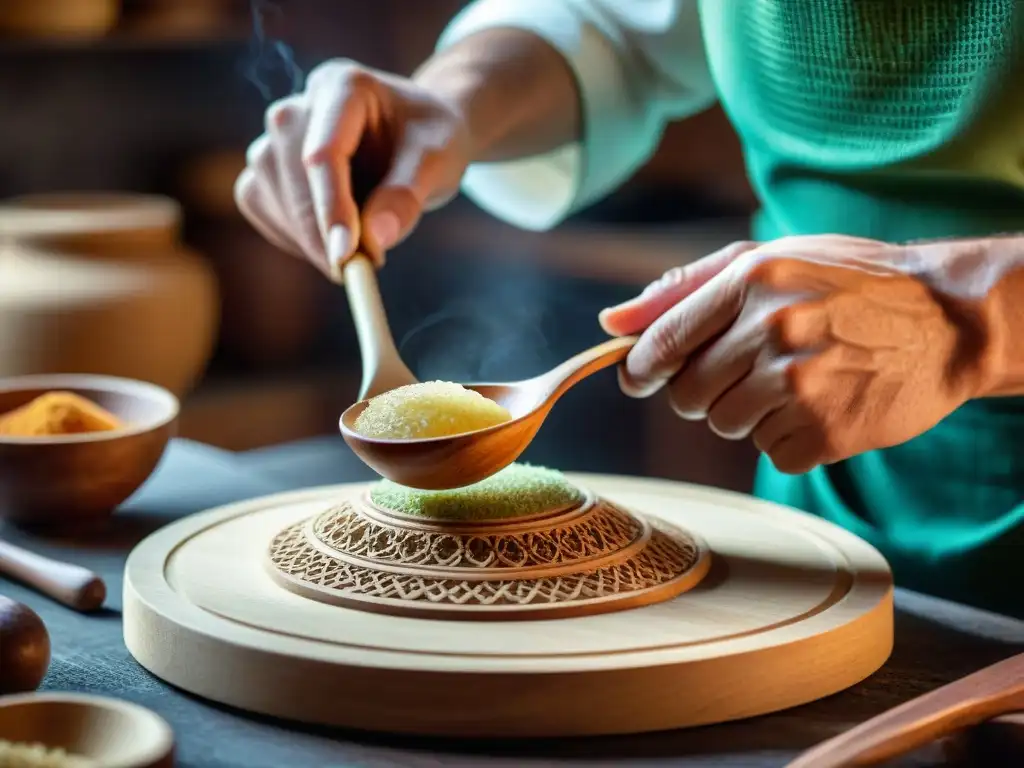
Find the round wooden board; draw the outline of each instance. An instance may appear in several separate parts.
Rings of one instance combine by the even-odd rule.
[[[700,533],[713,551],[711,573],[694,589],[670,601],[622,612],[566,619],[487,623],[432,620],[364,612],[311,600],[279,587],[263,564],[269,540],[284,527],[319,512],[343,495],[362,493],[367,484],[338,485],[260,498],[190,516],[149,536],[128,557],[124,583],[124,630],[127,649],[151,673],[188,692],[249,711],[306,722],[380,731],[470,737],[532,737],[631,733],[705,724],[757,715],[805,703],[845,689],[875,672],[889,658],[893,637],[892,575],[883,557],[866,542],[823,520],[743,495],[674,482],[600,475],[568,474],[570,479],[619,504]]]

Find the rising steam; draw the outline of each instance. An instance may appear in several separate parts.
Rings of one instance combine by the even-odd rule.
[[[285,79],[284,88],[288,94],[296,93],[302,89],[305,77],[302,70],[296,62],[294,54],[290,47],[282,41],[273,39],[266,33],[267,21],[272,15],[281,13],[281,8],[269,0],[251,0],[253,23],[253,36],[250,46],[250,53],[245,70],[245,77],[256,86],[265,100],[270,101],[275,98],[273,83],[283,77]]]

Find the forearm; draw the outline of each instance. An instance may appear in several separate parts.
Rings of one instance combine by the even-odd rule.
[[[571,68],[561,54],[540,37],[526,31],[511,29],[493,29],[474,34],[431,57],[415,73],[414,80],[453,104],[465,117],[473,144],[473,161],[478,162],[496,162],[545,153],[578,139],[581,131],[580,96]]]

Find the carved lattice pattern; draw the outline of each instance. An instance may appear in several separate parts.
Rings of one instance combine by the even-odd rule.
[[[517,533],[501,532],[502,526],[493,526],[496,533],[465,534],[447,532],[442,528],[427,530],[390,525],[360,514],[356,505],[346,501],[314,520],[313,534],[329,548],[371,560],[409,566],[441,566],[451,568],[517,568],[561,565],[618,551],[628,546],[641,535],[643,528],[636,518],[608,504],[597,504],[589,512],[552,527],[538,527]]]

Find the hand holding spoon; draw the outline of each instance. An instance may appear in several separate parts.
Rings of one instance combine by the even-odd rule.
[[[404,486],[427,490],[448,489],[472,484],[492,475],[515,461],[530,443],[557,400],[574,385],[594,372],[623,361],[636,341],[636,337],[622,337],[605,342],[576,355],[545,374],[519,382],[462,385],[496,402],[508,410],[512,417],[509,421],[480,430],[444,437],[396,440],[365,437],[354,430],[355,420],[367,405],[367,399],[362,399],[342,413],[340,428],[345,441],[365,463],[384,477]],[[380,379],[390,382],[400,380],[400,372],[388,368],[388,376],[371,377],[372,381]],[[366,385],[364,377],[364,391],[376,392],[375,387]]]

